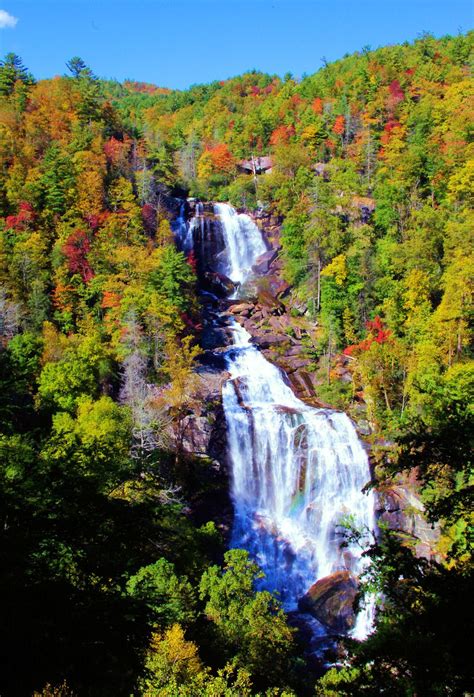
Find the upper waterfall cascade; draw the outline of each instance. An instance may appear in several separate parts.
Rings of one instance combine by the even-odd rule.
[[[360,548],[342,547],[341,518],[350,516],[355,525],[370,530],[375,530],[374,494],[361,491],[370,479],[368,458],[351,421],[344,413],[310,407],[295,396],[283,372],[268,361],[251,342],[251,335],[233,320],[231,326],[233,344],[226,350],[225,357],[230,377],[223,387],[223,405],[227,428],[228,453],[231,470],[231,491],[235,512],[231,546],[247,548],[265,572],[265,587],[279,593],[286,610],[295,610],[301,597],[316,580],[339,570],[348,570],[357,575],[363,568]],[[256,258],[266,250],[266,245],[258,228],[248,216],[239,215],[227,204],[217,203],[214,207],[225,241],[225,274],[239,285],[248,278]],[[369,606],[359,613],[352,635],[362,639],[371,629],[373,609]],[[202,224],[196,217],[189,227],[191,234],[194,226]],[[179,233],[189,245],[189,231]]]
[[[267,249],[259,229],[248,215],[237,213],[233,207],[223,203],[215,203],[214,210],[221,223],[227,255],[227,265],[226,274],[233,282],[241,284],[245,281],[251,272],[252,266],[260,255],[264,253]]]

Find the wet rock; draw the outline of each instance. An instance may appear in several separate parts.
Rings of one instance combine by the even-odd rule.
[[[229,307],[229,311],[233,314],[239,314],[244,315],[248,317],[254,308],[255,306],[251,303],[238,303]]]
[[[253,267],[252,268],[255,273],[260,274],[264,274],[268,273],[271,264],[276,258],[278,253],[276,249],[271,249],[258,257]]]
[[[357,578],[350,572],[345,570],[336,572],[317,581],[299,601],[298,606],[301,611],[307,612],[336,632],[347,632],[354,626],[355,616],[353,605],[357,592],[358,587]]]
[[[277,275],[273,275],[269,276],[266,276],[266,280],[268,289],[271,294],[278,298],[284,297],[288,292],[290,288],[290,285],[280,277]]]
[[[277,312],[281,314],[285,311],[285,307],[283,303],[275,296],[268,290],[263,289],[258,291],[258,302],[263,306],[269,309],[269,310]]]
[[[367,436],[371,435],[372,431],[372,428],[368,420],[364,419],[359,419],[356,423],[356,428],[359,434],[363,436]]]
[[[202,329],[200,340],[201,347],[206,350],[212,350],[222,346],[228,342],[226,330],[225,328],[212,325],[206,326]]]
[[[216,370],[209,369],[209,366],[201,365],[197,372],[198,384],[196,391],[197,402],[201,406],[196,406],[194,410],[184,418],[182,425],[183,439],[182,445],[185,452],[201,456],[210,456],[223,465],[226,460],[226,430],[222,404],[222,386],[230,376],[227,371],[222,370],[222,366],[217,366]]]
[[[236,287],[236,286],[232,280],[223,274],[215,272],[205,272],[203,276],[203,284],[207,290],[219,297],[223,298],[233,293]]]
[[[316,391],[317,383],[316,374],[302,369],[300,369],[291,374],[290,377],[291,384],[297,395],[302,399],[308,398],[315,399],[317,395]]]
[[[284,343],[288,342],[288,337],[285,335],[276,334],[272,333],[263,333],[265,334],[257,335],[252,337],[252,342],[260,348],[265,349],[284,344]]]

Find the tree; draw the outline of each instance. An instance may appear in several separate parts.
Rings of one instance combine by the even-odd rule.
[[[175,694],[180,694],[179,687],[190,683],[203,669],[196,644],[185,639],[183,630],[179,624],[175,624],[163,634],[157,633],[152,635],[149,648],[146,655],[145,664],[146,677],[139,682],[141,695],[152,694],[158,697],[165,697],[170,694],[170,689]]]
[[[109,366],[107,352],[96,335],[93,334],[68,346],[59,360],[55,362],[49,362],[45,364],[39,377],[38,388],[38,402],[42,405],[49,408],[58,408],[62,410],[73,412],[82,396],[96,396],[100,385],[100,381],[107,373]]]
[[[96,480],[100,489],[107,492],[111,490],[128,475],[132,475],[134,465],[129,456],[131,433],[129,414],[127,410],[113,402],[110,397],[104,396],[95,401],[85,396],[77,399],[77,408],[75,416],[64,412],[54,414],[51,437],[43,452],[43,457],[51,463],[71,468],[79,476]]]
[[[96,79],[92,71],[80,57],[76,56],[69,60],[66,64],[66,66],[73,77],[77,79],[82,78]]]
[[[89,238],[86,232],[82,230],[77,230],[70,235],[63,247],[62,251],[67,261],[68,268],[71,273],[80,275],[84,283],[88,282],[93,278],[94,273],[88,259],[88,255],[91,247]]]
[[[238,665],[247,669],[259,685],[266,686],[291,682],[292,676],[292,659],[294,648],[293,630],[288,627],[285,616],[278,602],[268,591],[255,591],[255,583],[263,577],[263,573],[255,563],[250,560],[247,552],[240,549],[233,549],[225,553],[223,569],[213,565],[203,574],[200,585],[200,598],[206,601],[205,614],[213,624],[219,652],[229,658],[234,657]]]
[[[189,293],[194,281],[194,275],[182,252],[178,252],[173,245],[167,244],[162,248],[157,269],[150,274],[150,283],[165,299],[175,306],[182,312],[188,311],[191,305],[191,301]]]
[[[175,572],[174,565],[162,558],[154,563],[142,568],[127,581],[127,593],[132,597],[145,603],[150,612],[150,618],[153,625],[162,628],[169,628],[177,623],[181,625],[188,626],[193,623],[196,617],[196,598],[192,587],[186,577],[178,577]]]
[[[16,82],[22,82],[23,84],[28,86],[34,84],[34,79],[23,64],[22,59],[14,53],[8,53],[2,61],[0,61],[0,95],[8,96],[12,94]]]

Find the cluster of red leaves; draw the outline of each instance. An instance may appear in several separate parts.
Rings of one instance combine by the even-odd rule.
[[[35,218],[35,213],[32,206],[28,202],[20,201],[18,208],[18,214],[7,216],[6,221],[6,225],[7,229],[12,229],[18,231],[23,231],[27,229],[30,224],[34,222]]]
[[[389,120],[384,127],[384,131],[381,136],[380,142],[384,145],[388,144],[393,134],[393,130],[400,127],[400,122],[395,119],[389,119]]]
[[[316,97],[313,101],[311,105],[312,111],[316,114],[322,114],[323,112],[323,101],[320,97]]]
[[[70,235],[62,249],[63,254],[65,255],[70,273],[79,273],[85,284],[93,278],[94,273],[87,258],[90,248],[90,241],[86,232],[82,230],[78,229]]]
[[[141,212],[142,220],[144,225],[145,231],[149,234],[153,234],[156,230],[156,210],[151,204],[145,203],[142,207]]]
[[[189,265],[193,271],[194,272],[196,273],[197,269],[197,258],[195,254],[194,250],[191,250],[188,255],[186,260]]]
[[[267,86],[263,88],[261,88],[257,86],[252,86],[250,89],[250,93],[254,96],[264,95],[268,95],[272,93],[274,91],[274,87],[275,87],[274,83],[272,83]]]
[[[403,90],[398,80],[394,79],[389,85],[390,94],[394,101],[397,103],[403,100],[405,95]]]
[[[131,144],[129,139],[119,140],[112,136],[103,144],[103,150],[109,163],[115,165],[123,164],[127,160]]]
[[[389,85],[389,96],[387,102],[387,109],[389,113],[393,113],[395,109],[400,102],[404,100],[405,94],[398,80],[393,80]]]
[[[104,309],[114,308],[120,306],[120,298],[118,294],[112,291],[104,291],[102,301],[100,306]]]
[[[111,215],[110,211],[104,211],[93,215],[89,215],[85,217],[86,222],[88,223],[90,227],[94,232],[104,225],[107,220]]]
[[[332,130],[335,134],[339,135],[343,135],[345,128],[345,117],[342,115],[337,115]]]
[[[275,128],[270,137],[270,144],[274,146],[277,145],[286,143],[289,141],[290,137],[294,135],[295,131],[293,125],[282,125],[276,128]]]
[[[215,170],[228,173],[232,171],[235,166],[235,160],[227,145],[223,143],[220,143],[216,145],[207,147],[207,151],[211,156],[213,166]]]
[[[387,343],[391,336],[391,331],[386,329],[384,323],[378,315],[371,321],[367,321],[365,325],[368,332],[368,336],[357,344],[350,345],[344,350],[343,354],[350,356],[357,352],[369,350],[373,343],[382,344]]]

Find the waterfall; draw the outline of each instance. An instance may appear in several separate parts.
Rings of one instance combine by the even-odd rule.
[[[193,248],[193,226],[196,224],[188,225],[185,214],[186,206],[184,202],[180,206],[179,214],[172,224],[172,230],[176,238],[178,248],[186,254],[188,254]],[[197,219],[193,218],[193,222]]]
[[[251,269],[257,258],[267,250],[265,243],[257,226],[247,214],[239,214],[230,205],[223,203],[216,203],[213,210],[220,221],[226,249],[226,267],[223,271],[234,283],[242,284],[251,273]]]
[[[355,525],[370,530],[375,529],[373,492],[363,493],[362,489],[370,479],[368,459],[350,419],[344,413],[310,407],[295,396],[283,371],[267,361],[264,356],[251,342],[251,335],[233,319],[230,325],[233,342],[224,355],[230,376],[223,388],[223,405],[227,428],[228,453],[231,472],[231,492],[235,513],[231,544],[248,550],[265,572],[265,588],[278,592],[286,611],[295,610],[301,597],[316,580],[339,570],[347,570],[359,575],[363,567],[360,548],[342,548],[341,518],[350,516]],[[258,256],[266,251],[266,245],[258,228],[248,216],[238,214],[229,204],[215,203],[214,212],[220,223],[218,231],[221,252],[205,263],[218,264],[217,270],[239,285],[246,281]],[[194,252],[205,253],[202,210],[198,207],[184,239],[198,241]],[[373,608],[369,607],[359,613],[352,635],[357,638],[364,638],[371,629]]]
[[[250,343],[251,336],[236,322],[233,326],[234,343],[226,355],[230,378],[223,387],[223,404],[227,424],[229,456],[232,470],[232,496],[235,508],[235,520],[231,545],[248,549],[266,574],[265,588],[278,591],[285,608],[290,611],[296,609],[298,600],[316,580],[338,570],[346,569],[358,574],[362,566],[359,549],[341,549],[342,539],[338,525],[342,516],[351,515],[356,525],[374,530],[374,494],[363,494],[362,489],[370,478],[367,456],[348,417],[342,413],[310,407],[296,397],[287,383],[283,372],[267,361],[259,350]],[[372,611],[369,607],[359,615],[353,635],[361,639],[370,629]]]

